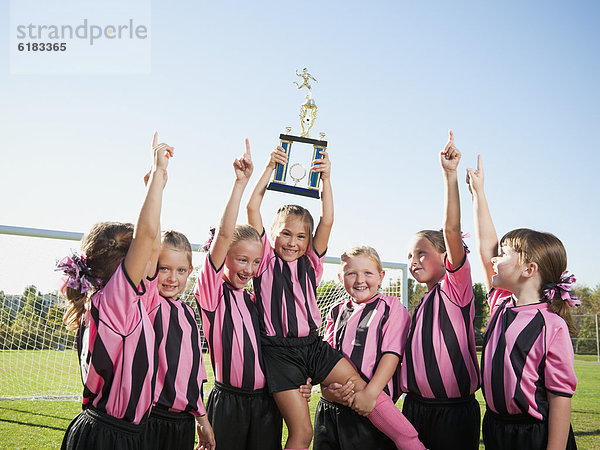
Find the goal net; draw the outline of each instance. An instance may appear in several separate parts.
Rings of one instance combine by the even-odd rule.
[[[81,396],[82,386],[75,341],[75,333],[67,331],[62,320],[66,307],[65,300],[55,292],[43,293],[33,284],[20,293],[7,293],[0,284],[0,399],[77,398]],[[318,302],[323,320],[333,305],[343,300],[347,295],[336,277],[339,270],[339,258],[326,257],[324,275],[317,291]],[[402,298],[402,282],[407,278],[401,263],[383,263],[386,273],[382,293]],[[204,254],[195,250],[193,261],[195,267],[182,298],[194,309],[201,329],[201,322],[194,296],[194,286],[197,272],[204,260]],[[202,347],[208,380],[204,387],[205,397],[215,383],[206,342],[202,336]],[[45,270],[52,271],[54,262],[67,254],[69,248],[78,247],[78,243],[63,240]],[[19,237],[24,241],[36,241],[31,237]]]

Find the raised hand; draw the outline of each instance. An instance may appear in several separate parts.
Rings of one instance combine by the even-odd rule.
[[[331,171],[331,162],[328,156],[328,153],[324,151],[321,151],[322,158],[313,160],[312,164],[311,171],[321,173],[321,180],[325,180],[329,179]]]
[[[152,172],[161,171],[163,172],[163,181],[166,185],[167,179],[167,174],[166,170],[168,165],[169,158],[173,156],[174,152],[174,148],[164,143],[158,143],[158,134],[159,133],[155,132],[153,138],[152,144],[153,158],[153,163]],[[145,180],[146,184],[148,182]]]
[[[247,183],[251,176],[253,171],[253,165],[251,157],[250,146],[249,141],[246,137],[245,142],[245,153],[239,158],[234,160],[233,165],[236,177],[236,180],[241,181]]]
[[[449,129],[449,136],[448,141],[443,149],[440,153],[440,162],[442,169],[446,172],[452,171],[456,171],[458,165],[461,157],[460,151],[455,147],[454,142],[454,137],[453,132]]]
[[[272,152],[271,152],[269,161],[267,167],[271,169],[275,169],[277,163],[284,165],[287,163],[287,155],[283,147],[279,146]]]
[[[482,192],[484,187],[484,171],[483,169],[481,155],[478,155],[477,165],[477,169],[467,168],[466,181],[469,187],[471,194],[478,193]]]

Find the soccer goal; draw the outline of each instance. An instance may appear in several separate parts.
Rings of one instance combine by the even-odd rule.
[[[75,343],[75,333],[67,331],[61,319],[66,307],[64,299],[55,291],[43,293],[35,287],[35,271],[30,286],[18,293],[7,292],[0,284],[0,399],[79,398],[82,391],[82,385]],[[55,261],[65,256],[70,248],[78,248],[82,233],[4,226],[0,226],[0,239],[18,239],[23,248],[37,248],[40,238],[58,240],[48,256],[40,252],[26,252],[26,258],[47,259],[47,268],[37,269],[53,272]],[[345,299],[347,295],[337,278],[340,261],[337,257],[326,257],[323,278],[317,289],[318,302],[323,320],[333,305]],[[397,297],[406,305],[407,270],[405,264],[383,262],[386,274],[381,293]],[[197,273],[204,260],[204,255],[199,249],[200,245],[193,245],[194,251],[193,261],[195,269],[190,278],[182,299],[194,308],[199,325],[201,322],[194,296],[194,285]],[[205,398],[215,382],[206,343],[203,337],[202,342],[205,365],[209,378],[204,387]],[[25,263],[15,265],[15,270],[21,270]]]

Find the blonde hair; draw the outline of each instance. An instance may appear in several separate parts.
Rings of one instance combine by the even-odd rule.
[[[415,234],[415,237],[422,238],[426,238],[433,246],[438,253],[442,254],[446,252],[445,242],[444,237],[442,232],[437,230],[421,230]]]
[[[93,225],[89,232],[82,238],[81,249],[86,256],[86,262],[92,277],[99,280],[101,286],[106,285],[126,255],[133,237],[134,225],[130,223],[110,222],[100,222]],[[67,287],[66,294],[68,305],[63,317],[64,322],[68,330],[78,330],[89,297],[93,292],[82,293],[80,289],[74,289]]]
[[[271,229],[272,232],[284,223],[289,216],[294,216],[302,220],[305,226],[306,231],[309,236],[309,238],[312,242],[312,237],[314,225],[314,221],[309,211],[301,206],[297,205],[283,205],[277,212],[273,223]]]
[[[541,280],[540,294],[543,298],[546,287],[559,282],[562,274],[567,268],[567,253],[562,243],[554,234],[523,228],[508,231],[501,239],[501,246],[508,246],[518,254],[519,264],[530,263],[537,264]],[[564,319],[568,326],[570,333],[576,333],[569,304],[561,298],[558,290],[550,301],[550,309]]]
[[[190,243],[186,236],[182,233],[170,230],[163,232],[161,240],[161,245],[168,247],[172,249],[185,252],[190,266],[192,264],[192,248]]]
[[[236,225],[235,227],[230,245],[230,249],[234,245],[241,241],[248,240],[254,240],[259,242],[262,244],[261,236],[256,229],[249,225]]]
[[[343,252],[340,258],[342,263],[346,263],[353,257],[364,255],[368,257],[376,264],[377,270],[379,273],[383,271],[383,268],[381,260],[377,252],[374,248],[364,245],[353,247]]]

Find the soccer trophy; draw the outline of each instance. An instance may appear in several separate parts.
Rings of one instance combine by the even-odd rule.
[[[296,69],[296,75],[302,79],[302,83],[294,82],[298,89],[307,88],[308,93],[305,98],[305,102],[301,105],[300,115],[301,123],[301,132],[300,136],[291,135],[292,127],[285,127],[285,133],[279,135],[281,146],[287,155],[287,161],[286,165],[277,164],[272,182],[268,185],[267,189],[319,199],[320,173],[313,172],[307,173],[312,165],[312,160],[322,158],[322,152],[327,150],[327,141],[325,141],[325,133],[320,133],[320,139],[311,139],[309,133],[314,124],[317,112],[317,107],[312,95],[310,80],[318,81],[304,68],[301,74]],[[311,152],[306,150],[304,159],[299,159],[302,155],[298,152],[294,152],[294,158],[291,158],[291,149],[294,142],[301,144],[307,144],[312,145],[312,159],[306,161]],[[300,185],[298,184],[306,178],[305,182]],[[294,185],[288,183],[290,178]]]

